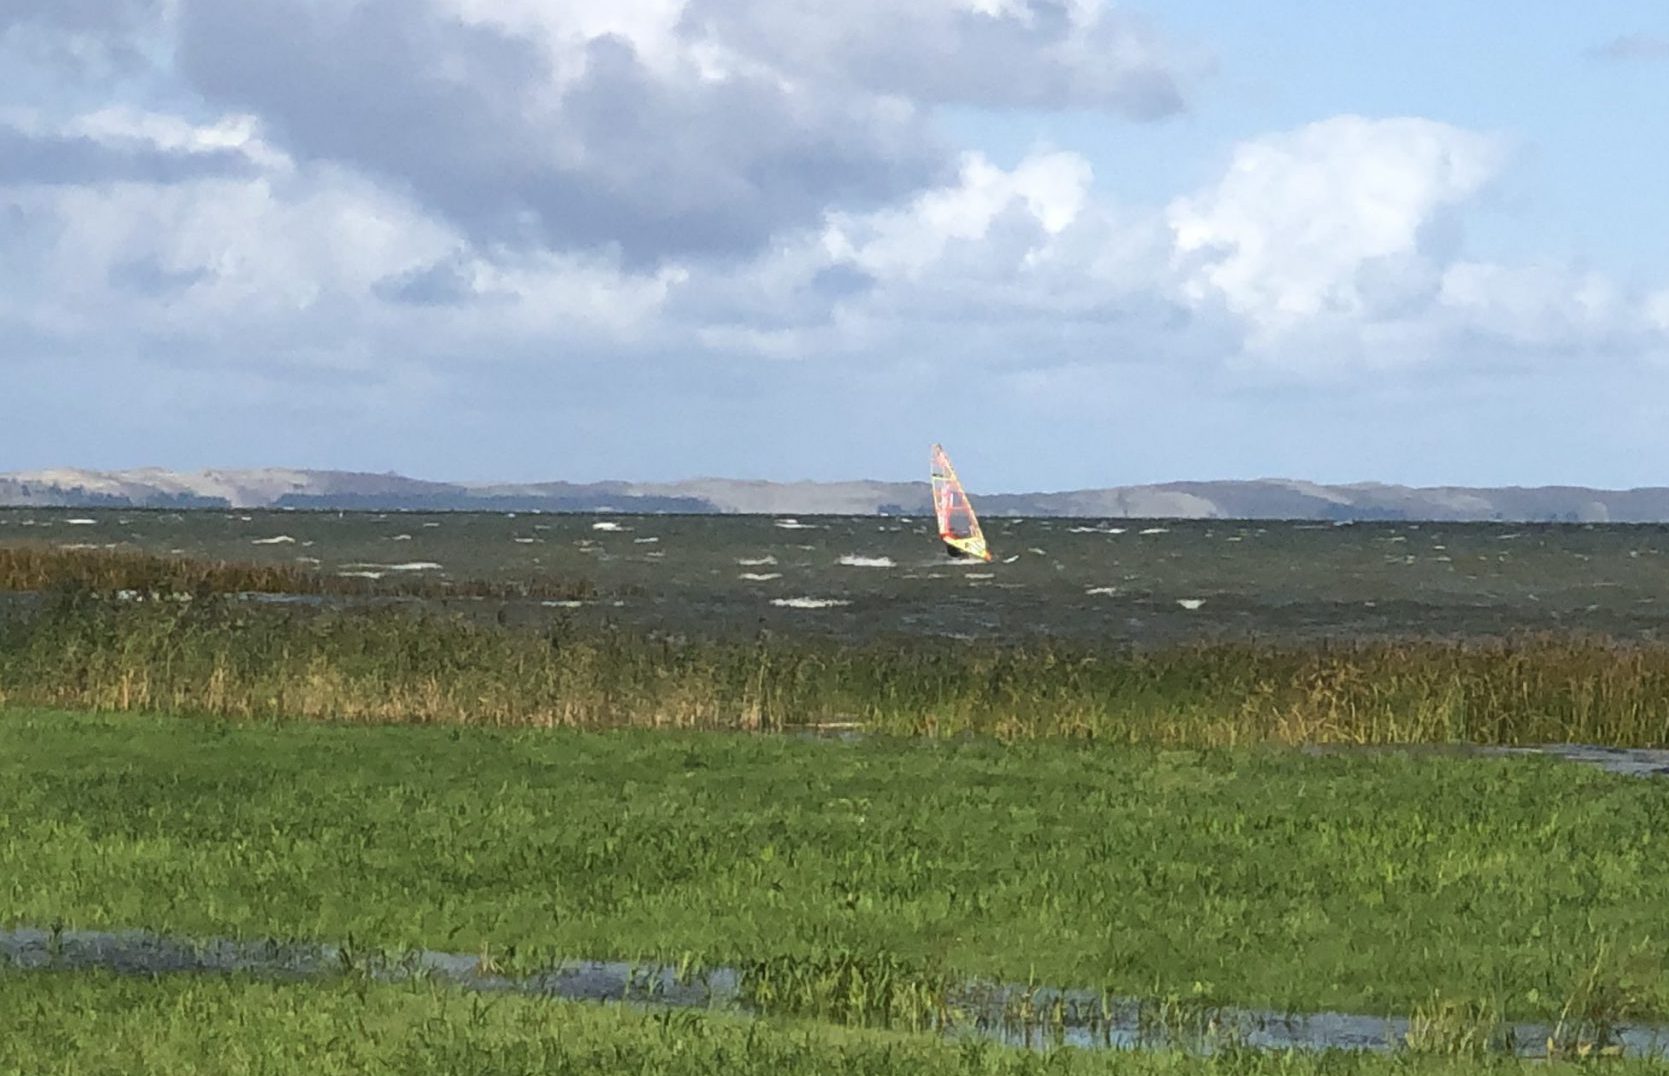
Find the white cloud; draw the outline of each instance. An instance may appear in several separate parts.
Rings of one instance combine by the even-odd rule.
[[[1444,272],[1440,296],[1442,306],[1459,314],[1463,324],[1499,339],[1527,347],[1557,349],[1601,345],[1645,328],[1640,300],[1627,295],[1616,283],[1596,272],[1575,272],[1551,265],[1510,266],[1475,262],[1457,262]]]
[[[836,6],[808,0],[690,0],[681,15],[683,32],[713,52],[746,58],[829,85],[847,85],[932,103],[957,103],[990,107],[1091,108],[1147,120],[1173,114],[1186,108],[1187,86],[1210,66],[1203,57],[1187,56],[1160,38],[1145,21],[1104,0],[919,0],[903,4],[880,0],[853,0]]]
[[[1653,296],[1648,303],[1647,310],[1648,316],[1662,333],[1669,337],[1669,287]]]
[[[922,193],[903,208],[865,215],[832,214],[821,242],[835,260],[847,261],[882,279],[911,279],[919,276],[942,257],[953,242],[976,242],[987,238],[996,219],[1007,210],[1017,210],[1036,226],[1040,241],[1059,234],[1077,219],[1087,203],[1092,176],[1089,164],[1076,154],[1055,152],[1029,156],[1011,171],[1003,171],[977,152],[964,155],[956,183]]]
[[[1377,297],[1421,287],[1434,253],[1426,249],[1426,232],[1441,212],[1472,197],[1497,173],[1505,154],[1496,138],[1424,119],[1374,119],[1340,116],[1238,145],[1227,174],[1211,189],[1173,201],[1167,212],[1186,295],[1197,304],[1219,301],[1248,320],[1257,332],[1269,338],[1323,316],[1358,317],[1372,312]]]

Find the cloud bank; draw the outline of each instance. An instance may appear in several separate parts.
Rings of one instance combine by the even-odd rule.
[[[79,58],[57,84],[37,77],[0,102],[1,369],[10,369],[29,405],[51,409],[74,382],[141,386],[199,425],[203,441],[126,414],[109,428],[204,463],[250,429],[266,431],[257,462],[362,463],[338,458],[266,459],[287,444],[352,455],[379,438],[456,427],[458,450],[539,405],[594,474],[672,451],[696,468],[734,468],[735,455],[688,453],[720,427],[757,446],[814,428],[835,441],[914,444],[922,424],[903,403],[929,393],[1037,436],[1054,413],[1111,423],[1133,392],[1210,385],[1220,409],[1259,385],[1331,385],[1343,378],[1473,378],[1494,369],[1551,377],[1574,359],[1642,369],[1669,357],[1669,294],[1557,260],[1507,264],[1470,254],[1465,225],[1516,161],[1511,137],[1415,116],[1332,115],[1227,145],[1215,176],[1155,204],[1122,201],[1073,147],[1039,147],[1008,164],[948,138],[938,117],[948,107],[992,117],[1068,110],[1126,126],[1166,122],[1209,99],[1211,59],[1134,12],[1094,0],[923,0],[918,4],[639,0],[603,5],[506,0],[89,0],[29,2],[0,22],[0,59]],[[85,64],[119,55],[131,73],[85,101]],[[513,438],[490,461],[524,450]]]

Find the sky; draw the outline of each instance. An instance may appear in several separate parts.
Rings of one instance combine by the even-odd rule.
[[[972,488],[1018,491],[1263,477],[1442,485],[1669,485],[1669,9],[1659,0],[1379,3],[1049,0],[610,0],[2,0],[0,16],[0,469],[308,466],[456,480],[915,479],[942,440]]]

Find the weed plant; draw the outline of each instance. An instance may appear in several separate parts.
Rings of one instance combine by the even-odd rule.
[[[876,733],[946,738],[972,733],[1008,741],[1060,737],[1108,743],[1204,747],[1253,744],[1586,743],[1635,747],[1669,744],[1669,646],[1622,645],[1598,638],[1534,637],[1467,645],[1429,641],[1303,647],[1213,643],[1149,652],[1041,641],[1011,646],[915,638],[883,645],[765,636],[753,642],[683,641],[602,627],[581,629],[561,622],[541,631],[508,628],[417,608],[333,609],[271,608],[218,600],[131,602],[85,590],[62,593],[32,615],[15,614],[0,635],[0,702],[103,710],[172,712],[232,717],[531,726],[780,729],[843,721]]]

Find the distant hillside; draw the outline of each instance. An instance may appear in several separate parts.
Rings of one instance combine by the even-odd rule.
[[[389,474],[274,469],[179,472],[152,469],[111,472],[61,469],[0,475],[0,506],[223,508],[291,507],[296,509],[741,513],[792,514],[923,514],[930,510],[927,483],[858,481],[825,483],[695,479],[671,483],[602,483],[464,484],[425,481]],[[1343,520],[1669,522],[1669,488],[1605,490],[1580,487],[1418,488],[1372,483],[1333,486],[1275,479],[1251,481],[1190,482],[1059,492],[973,494],[985,515]]]

